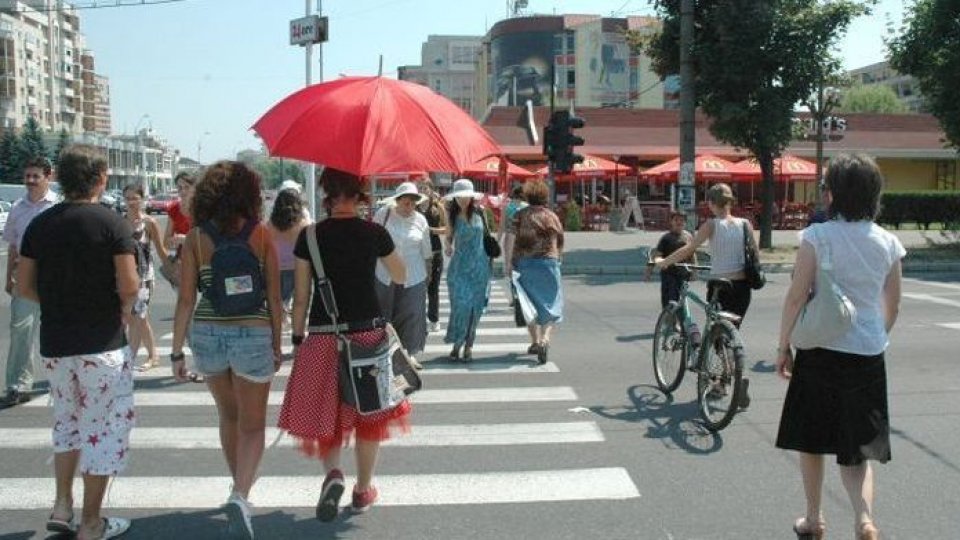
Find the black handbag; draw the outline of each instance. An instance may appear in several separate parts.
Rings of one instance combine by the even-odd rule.
[[[744,242],[744,251],[745,259],[744,272],[747,284],[754,290],[762,289],[766,282],[766,276],[759,262],[759,254],[757,249],[752,240],[752,235],[745,220],[743,224]]]
[[[481,208],[479,211],[480,213],[484,228],[483,246],[486,254],[489,258],[494,259],[499,258],[502,253],[501,247],[495,237],[490,232],[486,219],[486,214],[485,210]]]
[[[422,388],[422,379],[411,365],[409,355],[400,342],[397,333],[389,323],[385,324],[383,337],[376,343],[368,346],[354,342],[349,336],[350,323],[338,323],[339,314],[331,283],[325,274],[316,237],[316,225],[310,225],[306,231],[307,242],[313,265],[318,277],[318,292],[332,323],[329,328],[337,337],[339,357],[339,376],[341,400],[355,407],[361,415],[371,414],[394,408],[401,403],[412,393]]]

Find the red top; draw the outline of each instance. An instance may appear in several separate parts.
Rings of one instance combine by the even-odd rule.
[[[191,218],[183,213],[182,214],[180,201],[175,201],[168,209],[167,213],[173,224],[173,230],[174,234],[187,234],[192,226]]]

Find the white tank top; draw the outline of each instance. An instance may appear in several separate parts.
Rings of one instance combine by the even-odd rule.
[[[733,218],[727,219],[713,218],[714,228],[709,244],[711,261],[711,275],[721,277],[742,272],[745,266],[744,243],[744,220],[740,218]]]

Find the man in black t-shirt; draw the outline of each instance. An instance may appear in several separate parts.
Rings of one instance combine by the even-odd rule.
[[[651,261],[668,256],[691,241],[693,237],[684,227],[686,220],[686,215],[681,212],[673,212],[670,217],[670,230],[662,236],[650,256]],[[681,284],[684,280],[690,279],[691,273],[684,268],[675,265],[660,271],[661,287],[661,308],[666,307],[670,301],[679,301],[679,295]],[[696,264],[696,254],[681,263]],[[648,265],[645,277],[650,278],[653,267]]]
[[[36,217],[27,228],[21,245],[17,279],[18,293],[40,304],[40,351],[49,381],[54,413],[53,442],[55,455],[56,499],[46,527],[52,532],[75,533],[84,538],[115,537],[131,525],[126,519],[100,517],[102,501],[109,479],[124,470],[128,459],[130,431],[134,423],[132,361],[124,332],[139,288],[132,229],[124,218],[97,203],[107,181],[107,161],[91,147],[73,146],[63,151],[58,164],[58,175],[65,200]],[[78,530],[73,513],[72,481],[78,467],[84,481],[83,516]]]

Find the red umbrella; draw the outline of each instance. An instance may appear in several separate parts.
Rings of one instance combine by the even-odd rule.
[[[782,181],[794,181],[811,182],[816,181],[816,164],[789,154],[785,154],[781,157],[775,159],[773,168],[775,179]],[[753,158],[740,161],[733,165],[732,172],[735,179],[753,181],[760,181],[763,176],[758,162]]]
[[[699,155],[694,159],[695,179],[700,181],[717,180],[729,180],[732,176],[731,169],[734,163],[712,155]],[[680,161],[679,157],[641,172],[642,176],[648,179],[657,179],[667,181],[676,181],[679,175]]]
[[[595,156],[585,155],[582,163],[575,164],[570,174],[561,177],[567,179],[612,176],[615,172],[624,173],[629,173],[630,167],[608,160]],[[548,175],[548,167],[543,167],[537,171],[537,174],[544,176]]]
[[[270,155],[318,163],[361,176],[382,173],[426,170],[457,172],[486,156],[501,153],[499,146],[482,127],[460,108],[446,98],[419,84],[379,77],[345,77],[334,81],[314,85],[293,93],[274,106],[255,123],[253,128],[265,142]]]
[[[467,177],[492,179],[500,177],[500,158],[497,156],[492,156],[478,161],[461,171],[462,175]],[[537,174],[507,161],[507,176],[514,178],[525,179],[535,177]]]

